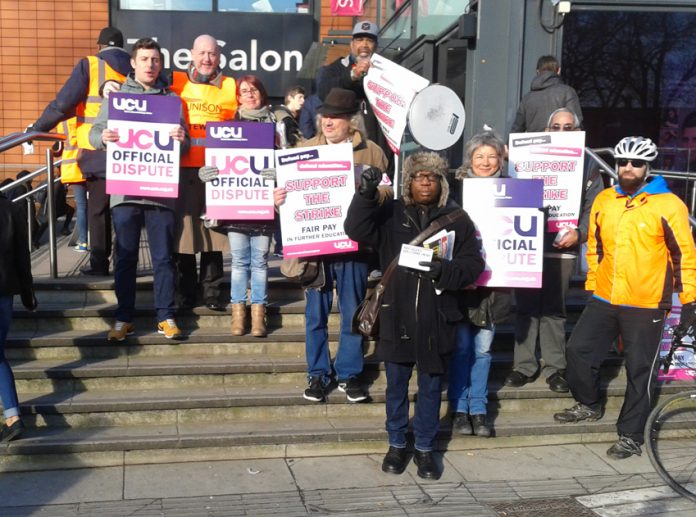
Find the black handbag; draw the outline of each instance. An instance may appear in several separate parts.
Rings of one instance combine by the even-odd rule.
[[[358,305],[352,319],[352,331],[365,337],[375,339],[379,337],[379,314],[382,304],[382,299],[387,285],[398,263],[399,254],[397,254],[384,273],[382,279],[373,290],[366,295],[362,302]],[[440,217],[434,221],[424,230],[407,244],[414,246],[419,245],[428,238],[436,233],[445,226],[454,222],[465,215],[462,209]]]

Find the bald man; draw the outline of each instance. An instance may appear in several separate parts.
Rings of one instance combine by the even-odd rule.
[[[206,123],[233,120],[237,107],[237,100],[235,80],[224,76],[220,67],[220,49],[215,37],[205,34],[195,38],[191,51],[192,62],[186,72],[175,71],[172,75],[172,88],[184,101],[185,115],[191,139],[191,149],[187,156],[182,156],[179,195],[176,208],[177,222],[175,255],[177,267],[177,300],[180,307],[193,307],[198,305],[198,294],[210,310],[224,310],[227,302],[222,300],[221,286],[223,279],[223,253],[229,246],[227,236],[210,230],[203,226],[200,216],[205,213],[205,187],[198,177],[198,169],[204,165],[204,144]],[[200,253],[200,275],[196,273],[196,253]]]

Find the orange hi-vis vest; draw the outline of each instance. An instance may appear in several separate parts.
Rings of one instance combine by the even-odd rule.
[[[82,104],[78,105],[76,109],[76,116],[77,144],[80,149],[94,150],[94,148],[89,142],[89,132],[99,112],[101,106],[102,98],[99,94],[99,90],[105,81],[110,80],[114,80],[120,82],[124,82],[125,76],[116,71],[103,60],[96,56],[88,56],[89,66],[89,87],[86,101]]]
[[[70,183],[79,183],[85,181],[77,161],[77,157],[79,149],[77,144],[76,123],[76,116],[60,123],[56,128],[57,132],[67,136],[63,143],[63,150],[61,160],[61,182],[65,184]]]
[[[189,82],[188,73],[176,71],[172,74],[173,79],[171,90],[180,96],[184,102],[185,118],[187,122],[191,139],[191,146],[189,152],[185,155],[181,156],[180,163],[182,167],[202,167],[205,162],[205,150],[206,122],[230,121],[234,118],[237,108],[236,84],[233,78],[222,77],[221,86]]]

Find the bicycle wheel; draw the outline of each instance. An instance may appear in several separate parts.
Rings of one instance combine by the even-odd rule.
[[[688,391],[671,396],[656,406],[650,414],[647,421],[644,433],[647,452],[652,465],[663,480],[673,489],[681,495],[696,502],[696,391]]]

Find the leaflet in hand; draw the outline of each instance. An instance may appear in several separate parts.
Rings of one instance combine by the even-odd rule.
[[[455,235],[454,231],[448,231],[444,229],[433,236],[424,241],[423,246],[433,250],[435,257],[446,260],[451,260],[452,258]]]

